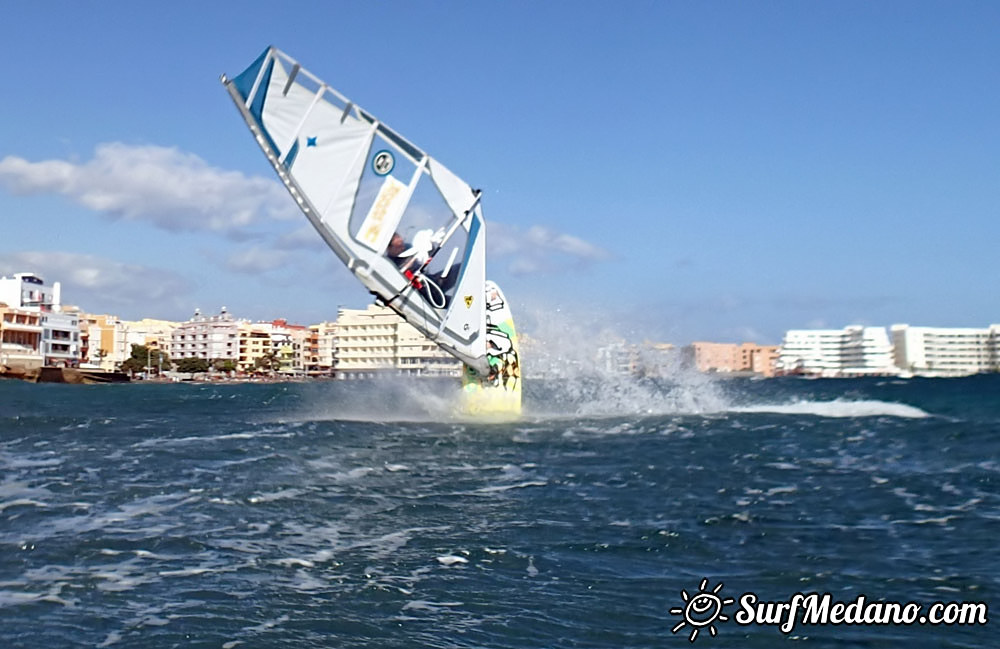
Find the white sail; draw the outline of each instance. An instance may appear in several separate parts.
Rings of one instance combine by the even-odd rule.
[[[485,276],[485,227],[477,192],[452,172],[272,46],[236,78],[222,80],[265,154],[301,209],[327,244],[365,286],[422,333],[482,375],[490,373],[486,357],[484,288]],[[397,234],[406,242],[401,254],[394,238]]]

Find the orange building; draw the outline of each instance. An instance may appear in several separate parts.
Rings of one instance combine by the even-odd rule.
[[[686,354],[688,359],[698,371],[724,373],[751,372],[765,376],[774,376],[774,365],[778,355],[779,346],[766,346],[745,342],[741,344],[730,343],[694,342],[686,348]]]

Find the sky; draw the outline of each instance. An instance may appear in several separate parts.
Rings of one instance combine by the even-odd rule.
[[[984,327],[1000,321],[1000,3],[981,1],[939,2],[489,1],[149,2],[106,1],[9,3],[2,8],[5,42],[0,130],[0,274],[28,271],[62,284],[63,301],[95,313],[180,320],[226,307],[235,317],[309,324],[336,318],[338,307],[364,308],[372,299],[325,246],[282,188],[218,79],[237,75],[272,43],[483,191],[488,231],[488,275],[503,287],[523,332],[561,322],[616,331],[629,340],[779,343],[786,329],[895,324]]]

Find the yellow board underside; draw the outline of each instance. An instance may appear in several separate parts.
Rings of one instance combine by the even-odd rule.
[[[462,413],[470,416],[493,418],[515,418],[522,414],[520,380],[516,388],[511,389],[482,383],[474,379],[463,384],[462,406]]]
[[[487,357],[493,373],[488,377],[480,377],[471,369],[466,366],[463,375],[462,414],[483,418],[517,418],[522,412],[522,386],[518,338],[511,313],[502,292],[493,282],[488,281],[486,285],[487,317]]]

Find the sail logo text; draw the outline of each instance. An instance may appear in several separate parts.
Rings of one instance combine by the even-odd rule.
[[[366,217],[362,226],[362,239],[374,248],[378,248],[383,235],[383,228],[387,215],[392,207],[395,200],[405,186],[390,175],[382,186],[371,209]]]
[[[798,624],[815,625],[984,625],[988,622],[988,608],[986,602],[934,602],[925,611],[923,605],[915,602],[867,601],[865,595],[860,595],[852,602],[835,601],[830,593],[814,593],[797,593],[787,601],[759,601],[755,593],[744,593],[738,600],[739,611],[733,616],[736,623],[742,625],[776,625],[783,634],[790,634]]]

